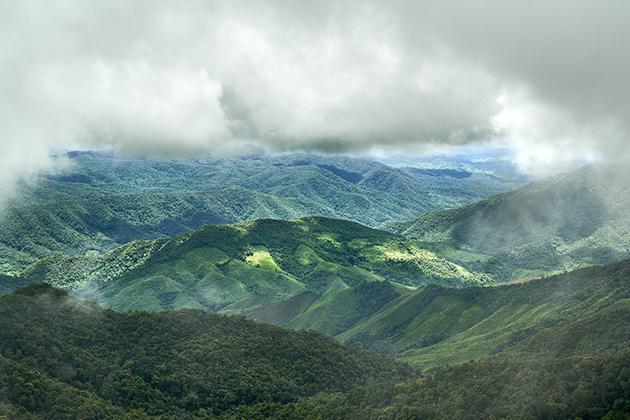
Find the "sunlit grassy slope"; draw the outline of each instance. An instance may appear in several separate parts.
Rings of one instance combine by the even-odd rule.
[[[307,290],[315,291],[324,295],[358,285],[366,281],[387,280],[413,287],[432,284],[457,287],[486,284],[489,279],[439,258],[401,236],[363,226],[357,223],[335,219],[313,217],[288,221],[266,219],[221,226],[208,225],[199,230],[170,238],[133,242],[100,256],[67,256],[56,254],[37,262],[22,273],[24,279],[34,282],[46,282],[68,289],[118,310],[135,309],[158,310],[186,307],[201,308],[216,311],[234,302],[259,296],[268,297],[265,302],[285,300]]]

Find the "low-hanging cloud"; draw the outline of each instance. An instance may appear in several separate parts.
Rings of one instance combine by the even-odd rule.
[[[72,148],[109,148],[130,155],[243,154],[299,150],[338,152],[368,152],[374,150],[419,153],[428,146],[455,145],[498,139],[516,148],[518,165],[529,172],[541,174],[582,161],[624,156],[630,127],[629,81],[630,55],[626,54],[630,4],[616,0],[577,3],[566,1],[515,3],[495,0],[434,2],[363,2],[345,1],[297,2],[280,0],[227,2],[115,1],[99,3],[77,0],[6,2],[0,14],[0,91],[2,95],[0,175],[5,180],[0,200],[9,194],[15,180],[50,166],[49,151]]]

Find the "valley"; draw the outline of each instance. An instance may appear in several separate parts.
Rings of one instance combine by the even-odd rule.
[[[0,8],[0,291],[0,420],[630,420],[630,54],[630,2],[390,1],[140,1],[30,0],[3,2]]]
[[[394,168],[365,159],[300,155],[220,161],[176,160],[124,160],[81,152],[67,171],[22,189],[23,204],[13,203],[2,220],[0,247],[4,274],[0,276],[0,323],[5,338],[0,341],[0,374],[7,385],[0,389],[0,418],[90,418],[171,418],[198,419],[303,418],[380,418],[385,412],[397,417],[462,418],[531,418],[560,415],[587,418],[615,418],[629,407],[626,383],[630,336],[626,320],[630,315],[630,243],[626,239],[628,190],[612,176],[621,170],[594,165],[527,184],[458,165],[436,169],[405,166]],[[474,172],[461,176],[461,167]]]

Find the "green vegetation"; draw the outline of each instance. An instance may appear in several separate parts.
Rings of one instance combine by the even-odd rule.
[[[439,177],[392,168],[370,159],[335,156],[293,155],[230,159],[119,159],[104,155],[74,152],[69,154],[71,164],[64,172],[44,177],[36,184],[23,185],[20,196],[0,219],[0,273],[17,273],[37,260],[55,253],[70,255],[84,255],[89,249],[104,253],[130,241],[171,236],[198,229],[207,224],[224,224],[263,218],[287,220],[307,216],[323,216],[347,219],[374,227],[388,221],[409,219],[427,211],[456,207],[523,185],[517,182],[500,180],[490,174],[478,174],[462,179],[446,175]]]
[[[137,309],[153,311],[184,308],[198,308],[217,311],[235,302],[256,297],[273,297],[275,301],[286,300],[308,289],[326,295],[369,281],[388,280],[414,287],[432,283],[458,287],[485,284],[489,278],[465,270],[434,255],[401,236],[369,228],[353,222],[317,217],[289,221],[259,220],[230,225],[216,226],[209,225],[195,232],[186,233],[170,239],[164,238],[148,241],[135,241],[100,256],[66,256],[57,254],[38,261],[22,273],[21,277],[32,283],[47,282],[117,310]]]
[[[519,284],[487,288],[450,289],[431,285],[390,303],[346,332],[335,337],[345,344],[355,345],[395,355],[417,367],[428,368],[446,364],[451,365],[488,356],[545,329],[569,324],[598,312],[630,297],[630,284],[626,281],[630,276],[630,260],[601,267],[591,267],[552,277]]]
[[[629,290],[630,261],[599,267],[593,267],[520,285],[449,290],[434,285],[410,294],[398,285],[370,282],[353,289],[357,295],[342,297],[349,289],[327,297],[328,301],[340,298],[340,305],[365,305],[367,317],[372,312],[369,302],[387,306],[423,294],[427,309],[437,301],[440,308],[415,319],[416,328],[428,330],[433,319],[449,332],[462,328],[462,320],[451,308],[466,302],[468,309],[497,301],[495,313],[520,305],[539,306],[537,324],[518,331],[519,319],[530,317],[519,310],[508,316],[516,331],[507,343],[496,338],[495,355],[449,367],[437,367],[413,377],[407,366],[363,350],[345,347],[316,332],[293,331],[195,310],[155,313],[139,312],[117,313],[68,296],[66,292],[43,285],[31,286],[0,298],[0,326],[4,334],[0,344],[0,417],[36,419],[105,418],[205,418],[226,420],[247,419],[380,419],[384,418],[523,419],[542,418],[625,419],[630,409],[630,301]],[[396,291],[401,293],[377,302],[380,297]],[[298,299],[313,300],[308,291]],[[315,306],[326,308],[326,301]]]
[[[497,287],[470,287],[457,289],[431,285],[414,290],[387,282],[369,282],[328,295],[319,296],[311,293],[280,302],[243,302],[226,309],[225,313],[238,314],[247,318],[297,329],[315,329],[332,336],[344,344],[361,347],[401,358],[417,368],[428,369],[447,364],[452,365],[492,355],[545,329],[566,325],[600,312],[630,307],[630,285],[626,280],[630,275],[630,260],[602,267],[591,267],[548,278]]]
[[[535,362],[527,361],[489,359],[438,370],[419,379],[402,383],[390,383],[358,388],[340,396],[322,396],[284,405],[263,403],[247,407],[241,407],[222,419],[246,420],[271,419],[337,419],[341,420],[418,419],[511,419],[518,420],[541,419],[628,419],[630,410],[630,391],[627,384],[630,379],[630,351],[605,357],[578,357],[562,359],[547,359]]]
[[[121,312],[105,309],[42,283],[0,296],[0,419],[141,419],[404,419],[427,418],[480,419],[630,419],[630,260],[595,266],[625,258],[630,250],[630,187],[612,178],[617,168],[590,167],[551,178],[453,210],[430,212],[411,222],[389,223],[378,231],[355,222],[322,217],[296,217],[315,213],[353,219],[374,226],[406,214],[470,203],[496,186],[481,174],[454,169],[389,168],[367,159],[299,155],[223,160],[116,159],[87,153],[72,155],[73,167],[22,190],[28,204],[10,207],[0,226],[0,272],[20,275],[0,275],[0,295],[31,283],[47,282]],[[459,189],[466,185],[479,187],[470,194]],[[435,178],[432,186],[423,185],[423,177]]]
[[[34,419],[97,419],[170,418],[187,419],[210,418],[240,406],[261,403],[287,403],[322,392],[342,392],[371,383],[412,378],[412,371],[407,365],[365,350],[345,347],[320,333],[289,330],[232,317],[227,317],[196,310],[155,313],[139,312],[117,313],[67,295],[64,291],[40,283],[0,297],[0,417]]]
[[[630,254],[630,188],[625,180],[628,170],[619,165],[588,167],[533,183],[515,191],[499,194],[480,202],[455,209],[427,213],[409,222],[393,222],[381,226],[385,230],[398,233],[419,241],[449,243],[456,249],[482,254],[482,258],[472,259],[453,254],[450,260],[471,270],[489,273],[498,283],[525,277],[534,277],[593,264],[604,264],[628,258]]]
[[[28,282],[24,279],[17,276],[0,275],[0,295],[12,292],[17,289],[28,285]]]
[[[339,292],[333,295],[321,297],[297,316],[281,325],[296,329],[315,329],[331,336],[336,336],[348,330],[358,323],[370,317],[388,303],[403,296],[410,294],[411,290],[402,286],[397,286],[387,282],[366,282],[356,287]]]
[[[557,305],[557,313],[572,317],[582,310],[582,302],[575,292],[583,287],[585,297],[595,293],[591,300],[591,315],[554,324],[547,318],[540,332],[520,331],[507,347],[500,345],[496,349],[497,355],[448,367],[435,368],[424,372],[419,379],[360,387],[342,395],[322,395],[287,404],[261,404],[240,407],[223,418],[228,419],[381,419],[385,418],[402,419],[496,419],[627,419],[630,407],[630,299],[613,295],[627,287],[630,261],[603,267],[595,267],[567,275],[540,281],[538,294],[533,290],[522,292],[521,299],[525,299],[528,292],[534,292],[533,301],[545,293],[556,293],[556,298],[541,304],[549,308]],[[500,287],[486,290],[508,291],[511,287]],[[565,291],[569,296],[560,299]],[[570,310],[570,301],[576,308]]]
[[[39,259],[55,253],[63,253],[67,255],[82,255],[89,251],[104,253],[133,240],[144,240],[171,236],[198,229],[207,224],[223,224],[258,218],[270,217],[289,219],[306,214],[323,214],[327,212],[326,207],[302,203],[298,200],[290,198],[281,198],[234,188],[205,193],[179,193],[112,195],[86,200],[31,205],[11,209],[0,221],[0,261],[4,262],[1,268],[5,272],[17,272]]]

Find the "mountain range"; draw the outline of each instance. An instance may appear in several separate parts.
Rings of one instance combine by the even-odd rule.
[[[188,309],[169,312],[115,312],[67,295],[65,291],[40,283],[0,297],[0,325],[4,334],[0,344],[0,417],[34,419],[107,418],[258,419],[273,418],[298,419],[337,418],[341,419],[414,418],[623,418],[630,407],[630,395],[627,384],[630,379],[630,311],[627,280],[630,263],[626,261],[517,285],[488,288],[459,289],[463,296],[432,286],[433,301],[425,296],[425,308],[444,297],[475,306],[498,299],[494,312],[503,314],[480,322],[487,331],[476,337],[477,342],[497,343],[489,357],[476,354],[477,360],[440,367],[416,374],[403,363],[364,350],[346,347],[320,333],[278,328],[270,325]],[[446,324],[447,335],[468,318],[448,309],[425,317],[425,322]],[[451,343],[453,351],[470,349],[470,338]],[[517,327],[522,317],[531,327],[512,330],[510,323]],[[528,307],[529,311],[515,310],[517,306]],[[495,295],[480,296],[486,291]]]
[[[155,311],[188,307],[217,311],[232,303],[250,298],[266,298],[255,300],[259,304],[288,299],[307,290],[326,295],[370,281],[387,280],[411,287],[432,283],[454,286],[485,284],[490,278],[466,270],[422,249],[402,236],[369,228],[354,222],[318,217],[287,221],[265,219],[220,226],[209,225],[197,231],[150,241],[135,241],[100,256],[68,256],[57,254],[42,259],[22,272],[20,277],[31,283],[47,282],[117,310],[139,309]]]
[[[373,227],[389,221],[410,219],[430,210],[450,208],[478,201],[495,193],[512,189],[523,184],[523,178],[510,173],[452,171],[428,173],[418,172],[416,168],[394,168],[369,158],[299,154],[269,157],[259,156],[235,159],[123,159],[92,152],[72,152],[57,158],[62,169],[42,177],[35,183],[22,185],[17,196],[0,219],[0,273],[17,273],[40,258],[59,252],[69,255],[83,255],[88,251],[106,252],[133,240],[167,237],[198,229],[207,224],[224,224],[263,218],[288,220],[308,216],[323,216],[347,219]]]
[[[298,419],[457,418],[625,418],[630,409],[630,323],[630,241],[628,237],[630,198],[623,165],[589,166],[482,199],[486,186],[516,187],[522,180],[475,167],[476,159],[438,168],[401,158],[384,165],[369,159],[303,155],[221,160],[120,159],[92,153],[70,153],[68,168],[21,190],[23,201],[8,208],[0,235],[2,263],[0,309],[0,418]],[[417,211],[423,215],[405,222],[398,216]],[[460,208],[437,210],[467,199]],[[435,178],[429,188],[421,178]],[[331,217],[305,215],[320,212]]]

